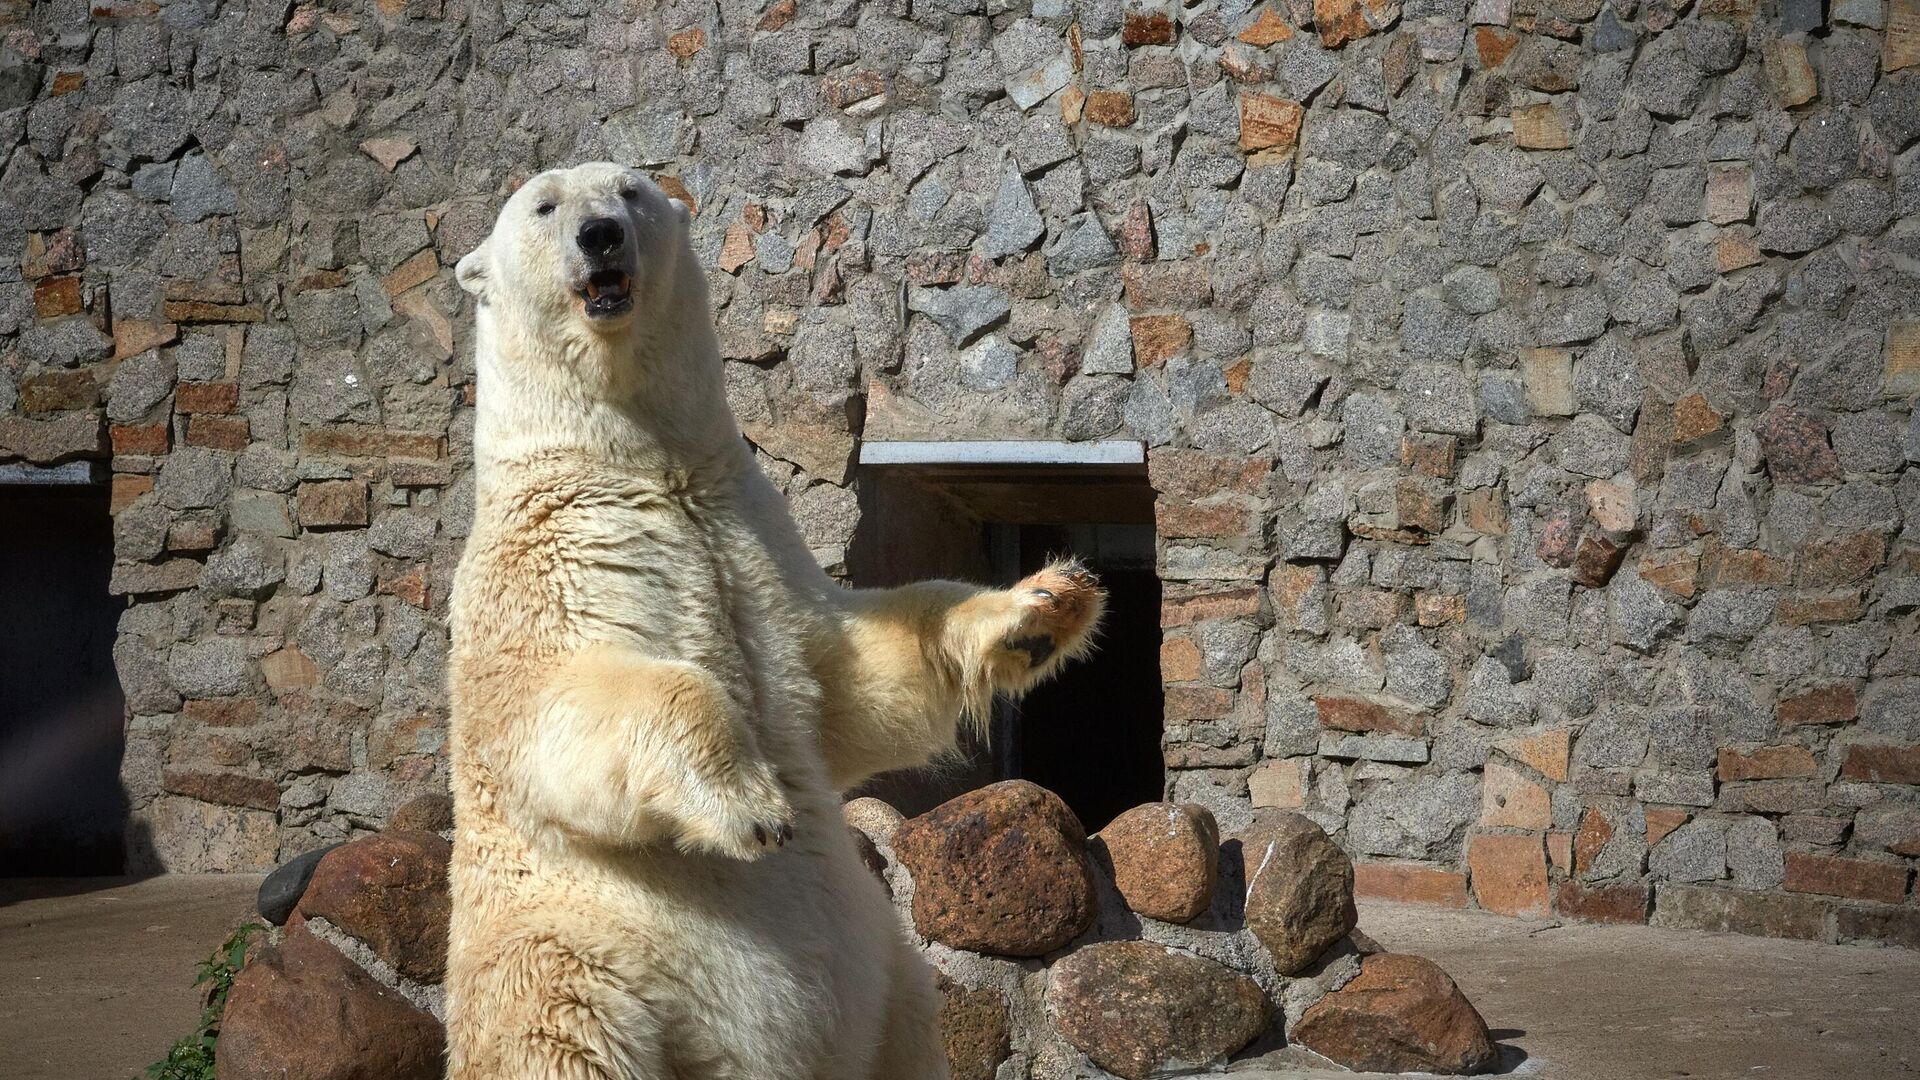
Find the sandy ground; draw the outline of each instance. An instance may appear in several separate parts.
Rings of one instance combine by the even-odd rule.
[[[1515,1075],[1566,1080],[1732,1080],[1875,1080],[1920,1074],[1920,952],[1778,940],[1701,932],[1551,923],[1380,902],[1361,902],[1360,928],[1391,950],[1417,953],[1435,960],[1454,977],[1507,1049],[1506,1065]],[[1242,1076],[1295,1080],[1354,1074],[1283,1070]]]
[[[161,1057],[172,1041],[194,1029],[202,1003],[192,984],[195,966],[251,915],[259,875],[174,875],[133,882],[106,880],[0,880],[0,1043],[7,1051],[0,1073],[12,1080],[127,1080]]]
[[[1424,954],[1443,965],[1470,996],[1507,1049],[1507,1064],[1516,1075],[1561,1080],[1822,1080],[1920,1076],[1920,952],[1825,945],[1683,931],[1553,924],[1385,903],[1362,903],[1360,927],[1390,949]],[[190,984],[194,965],[250,914],[257,876],[172,876],[136,882],[0,882],[0,1043],[9,1049],[3,1074],[13,1080],[132,1078],[194,1024],[200,1003]],[[1235,1070],[1237,1080],[1305,1080],[1354,1074],[1299,1068],[1262,1069],[1249,1064]]]

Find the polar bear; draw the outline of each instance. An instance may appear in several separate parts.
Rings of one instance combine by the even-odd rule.
[[[994,693],[1020,694],[1087,649],[1104,601],[1097,583],[1074,563],[1057,564],[1003,591],[939,581],[886,590],[845,590],[821,572],[729,413],[704,279],[688,240],[688,210],[637,173],[608,163],[536,175],[507,201],[489,238],[457,265],[458,282],[478,298],[475,519],[452,595],[451,766],[456,815],[447,1009],[452,1080],[861,1080],[945,1078],[933,980],[841,823],[839,792],[877,771],[922,763],[950,748],[965,717],[984,718]]]

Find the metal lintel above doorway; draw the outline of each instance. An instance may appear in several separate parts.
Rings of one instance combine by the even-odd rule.
[[[858,461],[862,469],[906,477],[944,492],[981,520],[1009,524],[1152,524],[1154,495],[1147,481],[1145,445],[1132,439],[1088,442],[1042,441],[874,441],[861,444]]]

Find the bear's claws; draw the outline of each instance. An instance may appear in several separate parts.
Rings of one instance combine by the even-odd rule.
[[[774,845],[783,847],[795,835],[791,823],[778,822],[769,824],[755,823],[752,827],[756,843],[765,846],[771,838]]]

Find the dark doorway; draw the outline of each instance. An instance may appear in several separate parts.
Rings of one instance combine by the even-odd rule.
[[[1143,465],[924,459],[872,468],[864,456],[860,477],[861,521],[848,555],[849,576],[855,586],[890,586],[935,576],[1007,586],[1059,555],[1076,555],[1101,577],[1110,597],[1098,650],[1019,703],[999,702],[990,739],[968,742],[957,761],[879,777],[861,789],[913,816],[955,795],[999,779],[1027,778],[1060,794],[1091,833],[1129,807],[1164,797],[1161,733],[1163,708],[1159,666],[1160,585],[1154,566],[1153,496]]]
[[[994,531],[1016,533],[1018,577],[1038,570],[1057,553],[1073,553],[1098,575],[1109,596],[1098,651],[1031,692],[1023,701],[1003,704],[1007,734],[1000,774],[1028,779],[1061,795],[1091,833],[1131,807],[1163,798],[1164,762],[1161,745],[1163,702],[1159,665],[1161,588],[1154,566],[1154,533],[1151,526],[1110,524],[1093,526],[999,526]],[[1004,553],[1007,540],[995,545]]]
[[[119,775],[124,743],[123,699],[111,655],[122,603],[108,591],[114,546],[107,491],[99,485],[0,485],[0,661],[0,873],[9,876],[85,876],[121,873],[127,805]]]

